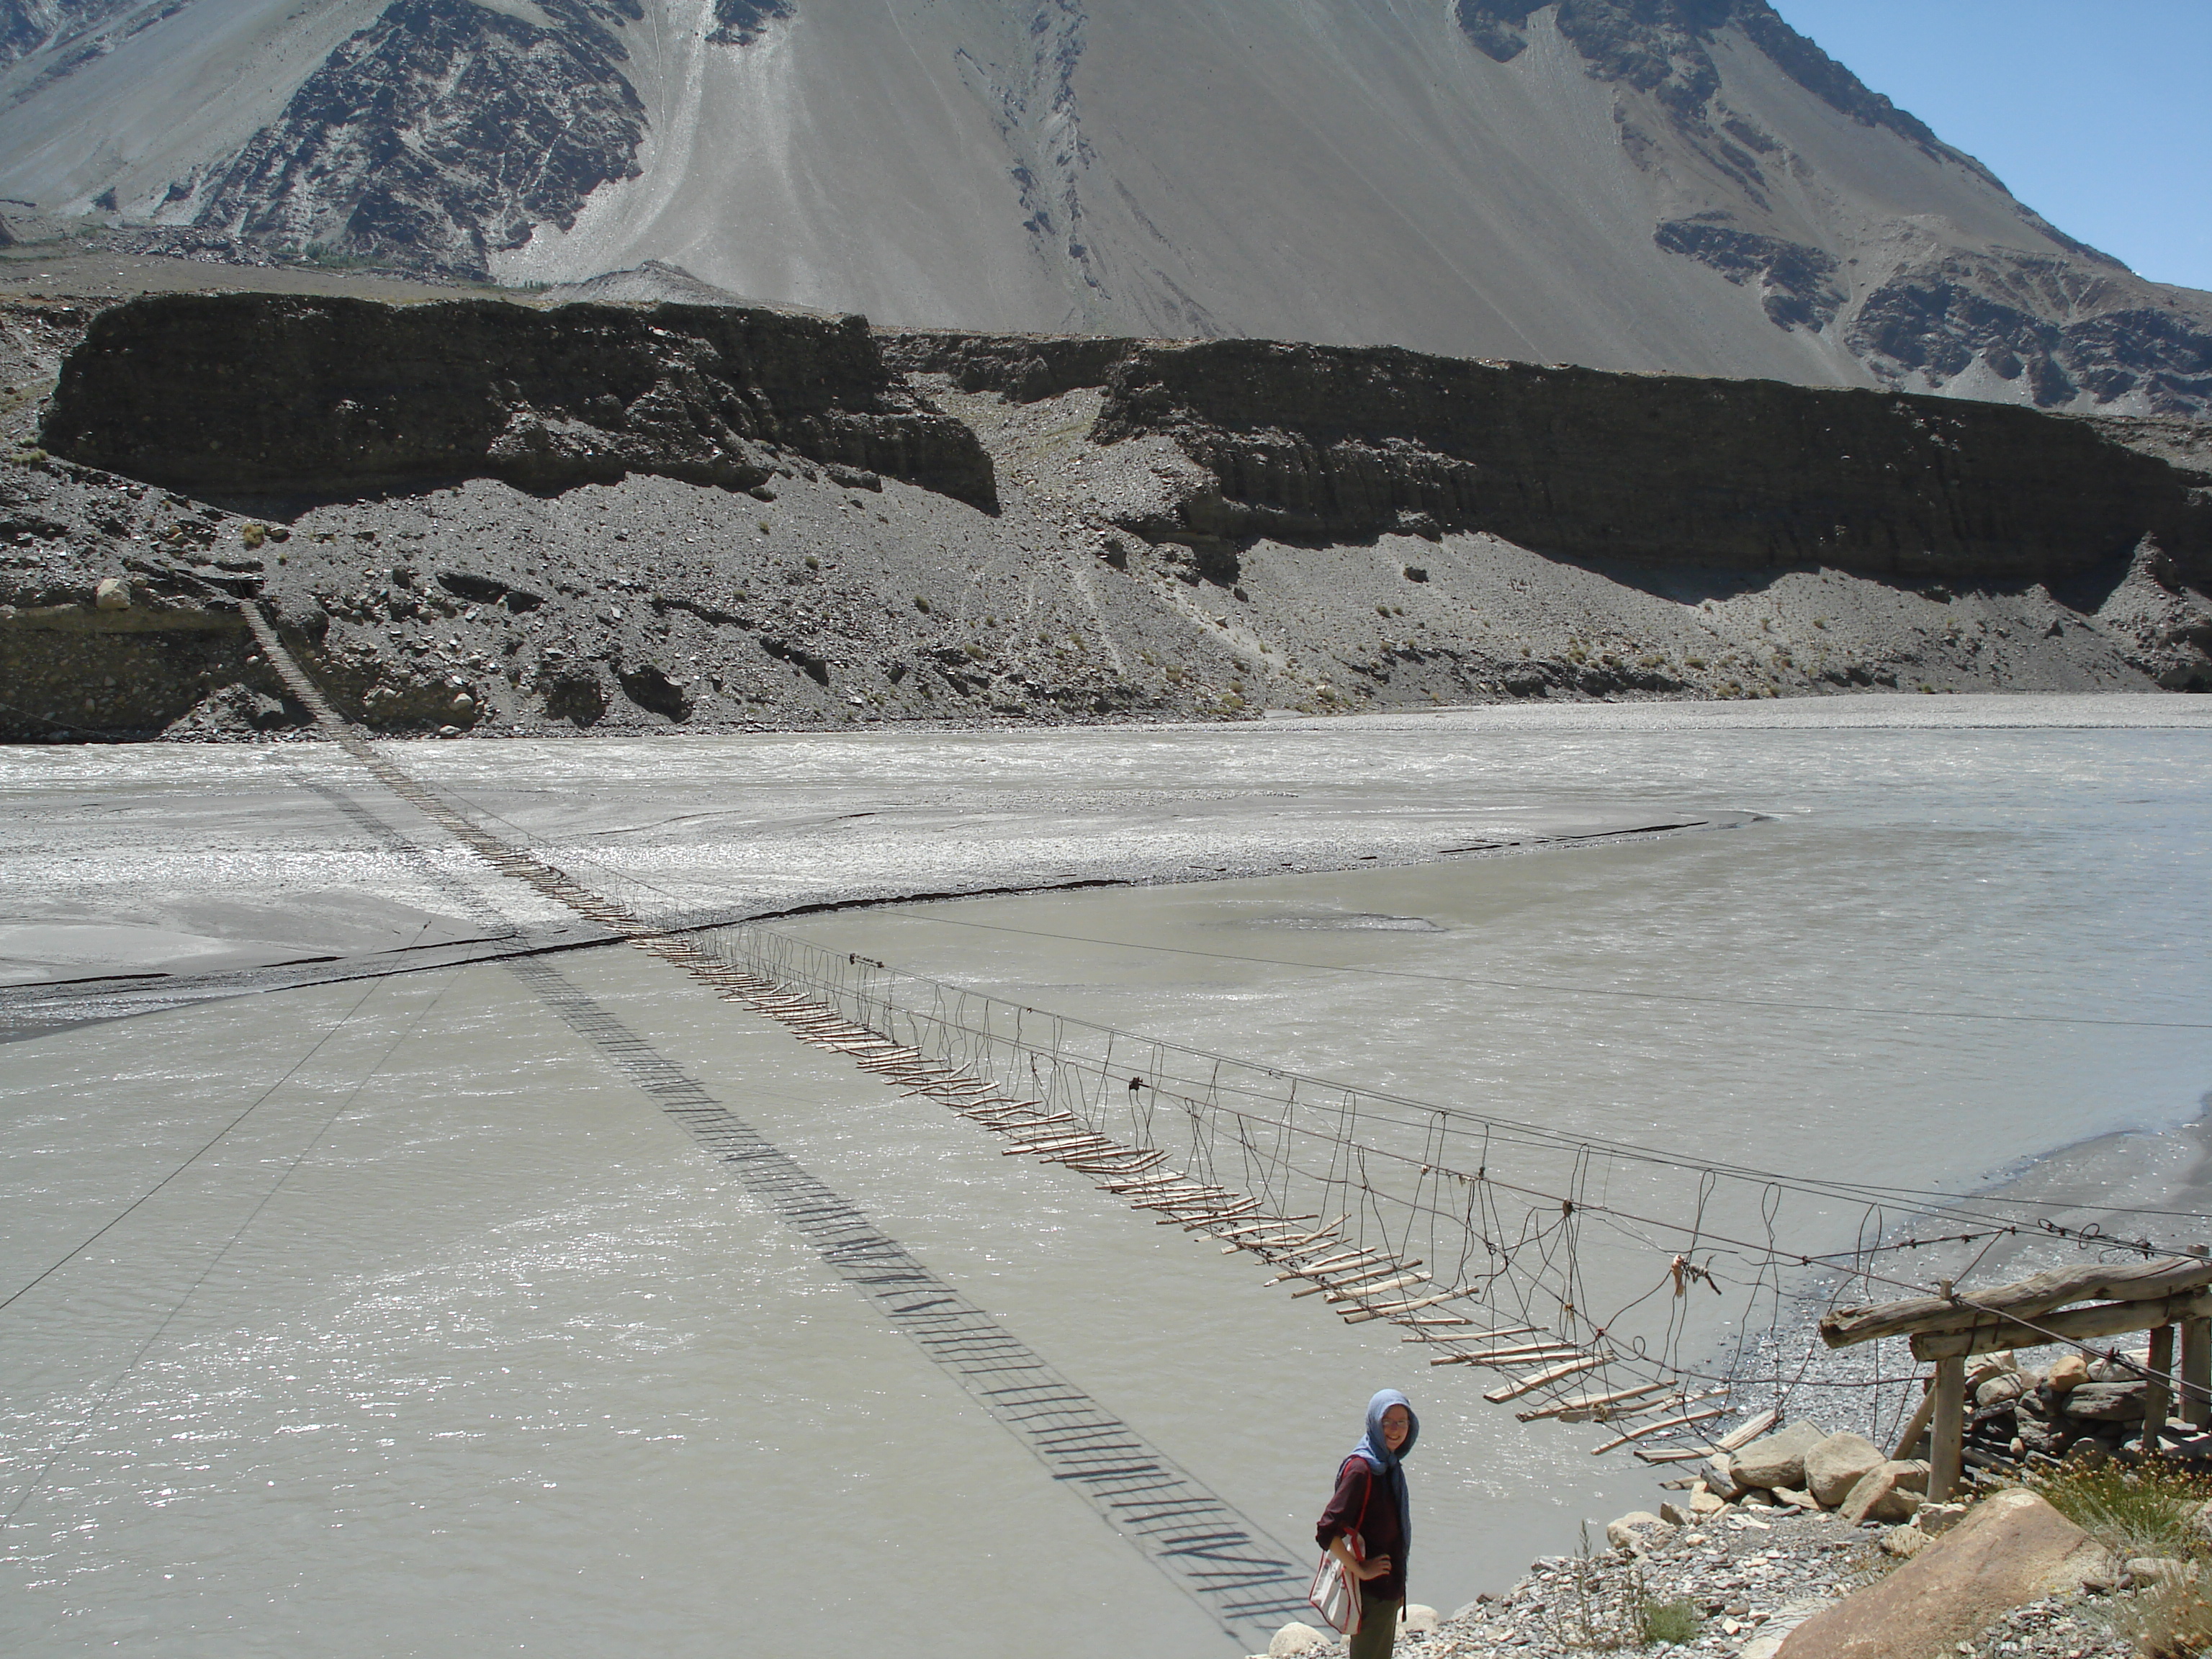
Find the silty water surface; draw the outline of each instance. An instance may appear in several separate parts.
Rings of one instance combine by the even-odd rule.
[[[9,1044],[3,1091],[8,1291],[69,1259],[0,1313],[9,1530],[0,1626],[12,1650],[216,1653],[823,1650],[1000,1654],[1233,1651],[1208,1623],[496,964],[238,1000]],[[2205,727],[2074,729],[2135,711],[2083,700],[1746,709],[1553,709],[1276,728],[623,745],[592,800],[592,745],[552,748],[586,817],[663,774],[679,793],[720,768],[797,816],[815,793],[893,805],[973,776],[982,789],[1282,791],[1355,843],[1359,805],[1628,818],[1748,807],[1766,822],[1657,842],[1355,873],[998,899],[808,919],[804,933],[1048,1006],[1449,1103],[1756,1164],[1955,1184],[2115,1127],[2146,1130],[2128,1162],[2146,1188],[2181,1185],[2209,1075]],[[1297,1549],[1373,1387],[1402,1383],[1424,1407],[1415,1595],[1448,1607],[1655,1492],[1641,1468],[1584,1455],[1597,1430],[1519,1425],[1477,1398],[1481,1374],[1429,1373],[1395,1341],[1261,1288],[1253,1266],[1142,1217],[719,1006],[634,952],[602,950],[560,968],[1139,1431]],[[549,746],[458,744],[402,751],[459,788],[519,795]],[[631,872],[679,880],[682,847],[630,839]],[[835,850],[857,867],[901,856],[890,836]],[[153,836],[136,854],[152,884],[169,851]]]

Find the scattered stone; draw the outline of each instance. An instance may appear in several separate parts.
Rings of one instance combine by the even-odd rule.
[[[2127,1577],[2133,1584],[2146,1585],[2191,1582],[2199,1576],[2198,1569],[2192,1564],[2172,1557],[2136,1557],[2124,1563]]]

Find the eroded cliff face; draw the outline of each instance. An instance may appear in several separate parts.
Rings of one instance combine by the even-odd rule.
[[[1576,560],[1745,569],[1825,566],[1885,576],[2061,580],[2124,557],[2148,537],[2191,581],[2212,573],[2212,495],[2202,474],[2129,447],[2088,422],[1939,398],[1436,358],[1400,350],[1227,341],[1190,343],[1008,339],[908,335],[888,348],[894,361],[958,385],[1027,400],[1094,384],[1104,396],[1092,437],[1104,446],[1147,435],[1170,439],[1203,476],[1119,522],[1150,542],[1187,542],[1231,568],[1234,546],[1259,539],[1341,543],[1396,532],[1481,532],[1547,554]]]
[[[0,454],[0,739],[70,741],[278,732],[305,719],[257,657],[240,607],[262,605],[343,714],[386,733],[643,731],[874,722],[1226,718],[1512,698],[1741,697],[1886,690],[2212,690],[2212,451],[2197,422],[2065,417],[1924,398],[1467,362],[1383,349],[869,331],[861,323],[688,307],[331,304],[258,295],[0,314],[10,375],[32,374],[78,329],[37,447]],[[0,438],[28,436],[21,407],[0,406]]]
[[[761,486],[785,453],[859,473],[885,473],[987,509],[994,502],[991,464],[971,432],[893,383],[865,322],[729,307],[570,305],[544,312],[490,300],[395,307],[347,298],[174,295],[143,298],[100,313],[65,365],[40,434],[46,448],[84,463],[201,494],[330,495],[484,476],[542,490],[645,472],[736,489]]]

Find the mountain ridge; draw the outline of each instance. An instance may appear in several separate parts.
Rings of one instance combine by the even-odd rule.
[[[471,277],[568,283],[658,258],[735,292],[905,325],[1192,337],[1252,336],[1624,368],[1932,391],[2041,407],[2202,416],[2212,407],[2212,296],[2146,282],[2019,204],[1990,171],[1879,94],[1759,0],[1140,0],[1109,9],[1064,0],[0,0],[0,190],[57,210],[197,230]]]

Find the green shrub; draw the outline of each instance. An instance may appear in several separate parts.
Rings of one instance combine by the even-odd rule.
[[[1702,1614],[1697,1603],[1687,1597],[1677,1597],[1662,1602],[1646,1596],[1643,1602],[1640,1619],[1642,1640],[1644,1645],[1685,1645],[1696,1640],[1702,1624]]]
[[[2030,1481],[2030,1488],[2118,1557],[2186,1557],[2212,1555],[2212,1542],[2197,1523],[2196,1514],[2212,1495],[2212,1482],[2154,1461],[2136,1469],[2109,1462],[2094,1469],[2070,1463],[2051,1475]]]
[[[2135,1596],[2115,1598],[2109,1616],[2113,1630],[2133,1644],[2146,1659],[2194,1659],[2212,1649],[2212,1603],[2203,1583],[2168,1579]]]

